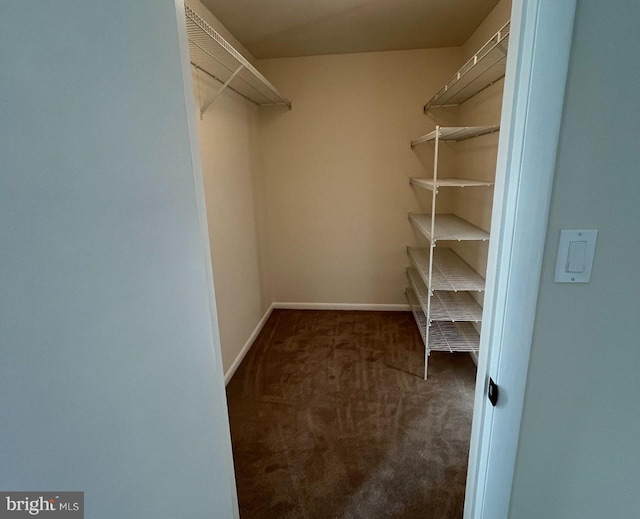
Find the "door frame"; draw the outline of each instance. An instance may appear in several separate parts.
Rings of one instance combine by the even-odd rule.
[[[576,0],[513,0],[499,143],[483,321],[475,396],[464,514],[465,519],[496,519],[508,517],[523,407],[545,240],[573,30]],[[499,400],[495,408],[488,402],[487,391],[490,376],[499,386]]]
[[[527,373],[553,179],[572,35],[576,0],[513,0],[507,70],[505,81],[497,166],[483,325],[478,366],[464,514],[465,519],[500,519],[508,515],[524,399]],[[186,104],[188,108],[194,177],[198,198],[205,258],[210,266],[196,118],[191,80],[184,8],[184,0],[175,0]],[[229,490],[234,505],[233,516],[238,517],[233,461],[229,442],[225,442],[228,451],[226,467],[219,467],[228,476]],[[218,359],[218,383],[224,387],[222,371],[212,275],[210,274],[211,311]],[[496,381],[501,390],[497,408],[491,407],[486,397],[489,377]]]
[[[182,70],[182,82],[184,90],[184,100],[187,110],[190,143],[194,185],[197,199],[198,218],[200,226],[199,230],[203,247],[203,253],[207,274],[207,282],[209,289],[209,308],[214,345],[215,366],[216,370],[211,376],[216,386],[214,394],[217,404],[216,409],[224,410],[221,419],[226,421],[226,435],[218,439],[219,443],[219,448],[225,451],[225,465],[218,468],[227,480],[228,497],[231,503],[231,519],[239,519],[239,507],[232,449],[223,365],[222,361],[221,346],[216,303],[210,242],[208,228],[204,187],[197,119],[197,111],[195,101],[186,21],[185,0],[174,0],[178,33],[178,44]]]

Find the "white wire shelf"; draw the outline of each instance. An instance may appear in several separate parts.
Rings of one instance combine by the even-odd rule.
[[[407,278],[410,286],[414,292],[421,305],[425,314],[427,313],[427,304],[429,297],[429,291],[425,282],[423,281],[418,272],[415,268],[407,268],[406,271]]]
[[[429,331],[429,351],[440,351],[453,353],[458,352],[478,352],[480,339],[479,335],[471,323],[465,322],[455,323],[449,322],[435,321],[431,323]]]
[[[431,303],[430,321],[461,322],[481,322],[482,318],[482,308],[471,296],[468,292],[434,292]]]
[[[435,291],[468,292],[483,292],[485,288],[485,279],[470,266],[452,250],[448,248],[435,248],[434,253],[431,284],[431,289]],[[408,247],[407,252],[411,263],[420,276],[424,284],[428,287],[429,281],[428,277],[429,269],[429,249],[422,248]]]
[[[410,306],[412,310],[416,324],[418,328],[423,341],[426,345],[426,336],[427,322],[426,317],[423,311],[419,301],[416,295],[411,288],[407,288],[405,292],[406,299]]]
[[[285,105],[291,109],[291,103],[277,91],[275,87],[228,42],[203,19],[189,7],[185,5],[185,9],[191,64],[222,84],[257,105]]]
[[[427,353],[432,351],[455,352],[479,352],[479,335],[471,323],[454,323],[450,322],[434,321],[429,328],[429,342]],[[423,341],[426,346],[427,340],[426,336],[427,326],[427,320],[415,293],[411,288],[407,288],[405,294],[408,302],[412,310],[418,329]]]
[[[470,60],[466,62],[438,93],[434,95],[424,107],[425,114],[429,108],[459,105],[481,92],[505,76],[506,58],[508,50],[511,23],[507,22]]]
[[[448,179],[438,179],[435,184],[436,190],[437,191],[439,187],[457,187],[461,188],[468,187],[490,187],[494,186],[494,182],[473,180],[469,179],[450,178]],[[433,179],[426,179],[424,178],[410,177],[410,184],[417,187],[433,191],[434,187],[434,183]]]
[[[439,135],[439,140],[444,141],[460,141],[489,134],[499,131],[499,125],[493,125],[491,126],[455,127],[437,127],[434,131],[430,132],[411,141],[411,147],[427,142],[435,141],[437,135]]]
[[[431,236],[431,216],[427,214],[409,213],[409,219],[424,235],[431,243],[435,243],[439,240],[452,241],[485,241],[489,240],[489,233],[470,223],[452,214],[436,214],[435,219],[434,236]]]
[[[468,292],[442,292],[438,291],[434,292],[431,301],[430,312],[427,312],[427,304],[429,296],[429,291],[417,270],[413,268],[407,268],[407,275],[409,284],[414,291],[425,315],[429,315],[429,321],[470,322],[480,322],[482,318],[482,309],[479,305]]]

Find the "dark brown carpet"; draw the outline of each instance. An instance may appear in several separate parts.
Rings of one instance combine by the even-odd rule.
[[[305,311],[275,310],[227,388],[241,519],[412,518],[460,518],[462,514],[476,368],[467,354],[431,354],[428,382],[421,380],[423,346],[410,312]]]

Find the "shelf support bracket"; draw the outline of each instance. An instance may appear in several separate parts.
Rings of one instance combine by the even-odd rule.
[[[201,108],[201,118],[210,106],[212,106],[221,94],[229,85],[234,78],[244,69],[244,65],[241,64],[233,73],[223,84],[220,88],[215,94],[209,103],[205,106]]]

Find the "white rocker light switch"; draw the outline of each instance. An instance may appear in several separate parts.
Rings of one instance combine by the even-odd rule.
[[[557,259],[555,277],[555,282],[560,283],[588,283],[590,279],[594,255],[597,236],[597,230],[562,230],[560,236]]]
[[[566,272],[573,273],[580,273],[584,272],[586,265],[585,266],[587,242],[585,241],[570,241],[566,265]]]

